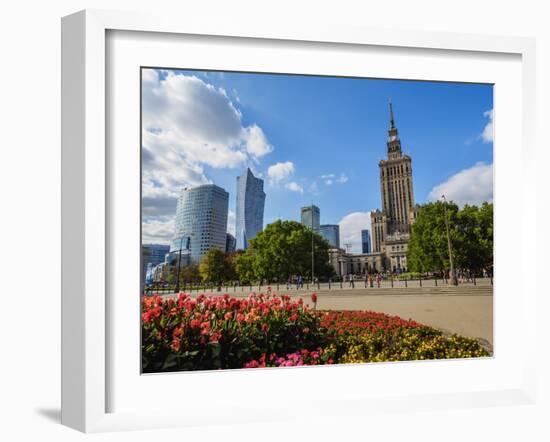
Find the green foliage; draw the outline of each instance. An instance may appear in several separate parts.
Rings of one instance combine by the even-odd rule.
[[[234,267],[236,272],[237,278],[242,284],[247,284],[255,282],[256,277],[255,276],[253,268],[254,257],[252,253],[247,253],[240,251],[235,253],[234,260]]]
[[[461,210],[455,203],[447,203],[447,211],[449,222],[449,229],[455,267],[477,271],[492,265],[493,257],[493,203],[484,203],[481,207],[465,205]],[[407,256],[409,269],[416,272],[441,271],[450,268],[445,221],[445,204],[439,201],[423,205],[420,210],[418,216],[412,227],[412,233]]]
[[[278,220],[268,226],[254,238],[250,242],[250,246],[245,253],[236,258],[236,268],[239,278],[244,281],[258,280],[263,279],[284,281],[294,275],[311,276],[312,252],[312,241],[314,253],[314,276],[332,276],[333,270],[328,261],[328,253],[329,245],[324,238],[307,227],[295,221],[284,221]]]
[[[405,280],[412,280],[419,279],[424,276],[423,273],[419,272],[407,272],[399,275],[398,275],[397,279],[400,280],[404,281]]]
[[[204,282],[211,282],[220,283],[234,278],[235,273],[230,255],[218,249],[211,249],[203,258],[199,266],[199,274]]]

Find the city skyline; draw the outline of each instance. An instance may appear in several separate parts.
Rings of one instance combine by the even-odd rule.
[[[361,252],[361,230],[370,228],[370,212],[381,206],[376,163],[385,155],[388,124],[388,99],[392,97],[405,153],[413,153],[415,160],[415,198],[417,203],[428,202],[444,193],[459,203],[492,200],[492,87],[488,85],[472,85],[405,81],[187,71],[164,71],[143,69],[143,243],[169,243],[174,233],[175,202],[180,188],[206,182],[214,183],[229,191],[228,232],[236,234],[235,178],[250,166],[254,175],[266,181],[264,226],[279,218],[300,221],[300,208],[312,203],[322,208],[322,223],[340,225],[341,243],[351,243],[353,252]],[[177,97],[190,99],[201,97],[200,107],[174,110],[174,101]],[[169,86],[176,97],[167,96]]]

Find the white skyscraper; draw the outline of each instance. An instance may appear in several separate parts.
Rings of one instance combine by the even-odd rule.
[[[225,252],[227,236],[228,201],[229,195],[225,190],[215,184],[208,184],[195,187],[183,189],[178,199],[177,204],[175,228],[175,237],[171,246],[171,252],[185,249],[190,256],[191,262],[199,262],[210,249],[217,248]]]

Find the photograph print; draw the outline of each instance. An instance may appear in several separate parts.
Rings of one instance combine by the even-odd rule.
[[[491,357],[493,353],[493,85],[460,83],[307,75],[212,71],[142,67],[141,76],[141,126],[141,373],[303,366]]]

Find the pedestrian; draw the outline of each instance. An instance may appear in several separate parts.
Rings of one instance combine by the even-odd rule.
[[[380,288],[381,278],[381,274],[379,273],[377,273],[376,279],[377,283],[377,287]]]

